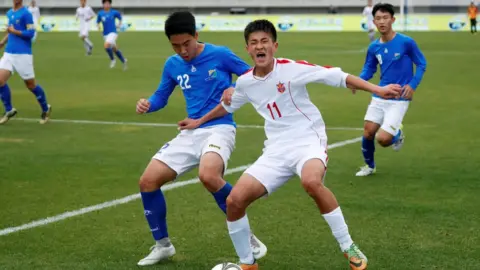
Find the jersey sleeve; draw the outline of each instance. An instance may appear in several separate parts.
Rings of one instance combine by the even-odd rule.
[[[23,16],[23,18],[26,28],[27,29],[21,32],[21,35],[23,38],[32,39],[35,33],[35,27],[33,19],[33,15],[29,12],[25,12]]]
[[[173,68],[168,60],[167,61],[164,67],[161,81],[157,89],[149,99],[150,105],[149,113],[157,111],[163,108],[167,105],[169,98],[178,83],[170,76],[169,69]]]
[[[235,88],[234,94],[232,95],[231,104],[227,105],[223,102],[221,103],[224,108],[227,112],[232,113],[237,110],[241,108],[244,105],[250,101],[244,92],[241,87],[241,84],[237,81]]]
[[[120,12],[118,11],[116,11],[115,14],[115,18],[116,18],[121,21],[122,21],[122,16]]]
[[[250,69],[250,66],[229,49],[228,48],[224,48],[223,50],[222,65],[223,66],[225,71],[227,71],[232,74],[237,74],[235,75],[240,76],[245,73]]]
[[[364,65],[361,73],[359,77],[366,81],[370,80],[377,71],[378,60],[375,56],[374,52],[369,48],[367,52],[367,53]]]
[[[97,15],[97,18],[96,23],[99,24],[100,24],[101,20],[101,16],[102,14],[100,11]]]
[[[93,17],[95,17],[96,13],[94,11],[91,7],[89,7],[89,11],[90,15],[89,13],[89,19]]]
[[[346,79],[348,74],[342,71],[341,68],[335,67],[321,66],[309,63],[305,61],[297,61],[294,63],[292,63],[294,72],[293,80],[296,82],[299,82],[303,84],[316,83],[322,83],[330,86],[339,87],[346,87]]]
[[[410,87],[415,90],[416,90],[418,86],[422,80],[425,72],[426,72],[427,62],[425,57],[414,40],[413,39],[409,39],[408,44],[408,50],[407,52],[412,61],[416,66],[416,71],[414,76],[410,82],[409,83]]]

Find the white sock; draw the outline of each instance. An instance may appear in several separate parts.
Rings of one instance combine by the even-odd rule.
[[[227,221],[227,224],[230,236],[237,254],[240,258],[240,262],[244,264],[254,264],[254,258],[250,243],[250,227],[247,215],[246,215],[240,219],[236,221],[231,222]]]
[[[87,38],[86,37],[84,41],[87,43],[85,44],[87,44],[91,47],[93,47],[93,43],[90,41],[88,37]]]
[[[86,41],[85,40],[83,44],[85,49],[87,52],[88,52],[90,48]]]
[[[336,209],[329,213],[323,215],[326,221],[329,225],[334,236],[338,242],[342,251],[344,251],[350,247],[354,243],[349,233],[347,224],[346,223],[342,212],[339,206]]]

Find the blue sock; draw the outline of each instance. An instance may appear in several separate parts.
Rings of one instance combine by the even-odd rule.
[[[33,89],[31,89],[32,92],[36,97],[41,107],[43,112],[47,112],[48,110],[48,104],[45,92],[44,91],[40,85],[35,85],[37,86]]]
[[[226,200],[232,189],[232,186],[227,182],[220,190],[212,194],[214,197],[218,205],[223,212],[226,213],[226,207],[227,209]]]
[[[119,50],[116,51],[116,56],[119,58],[122,63],[126,62],[125,61],[124,57],[123,56],[121,51]]]
[[[141,195],[144,207],[144,213],[146,218],[148,222],[153,236],[156,241],[160,240],[168,236],[167,226],[166,219],[166,204],[164,196],[160,189],[153,192],[141,192]]]
[[[111,61],[112,60],[113,62],[114,58],[113,52],[112,48],[107,48],[105,49]]]
[[[4,106],[6,112],[12,110],[11,96],[11,92],[9,87],[8,84],[4,84],[6,85],[0,87],[0,97]]]
[[[400,129],[397,134],[392,138],[392,142],[390,143],[394,144],[398,141],[401,135],[402,131]]]
[[[362,139],[362,150],[365,162],[370,168],[374,168],[375,166],[374,158],[375,146],[375,141],[373,140],[367,140],[364,136]]]

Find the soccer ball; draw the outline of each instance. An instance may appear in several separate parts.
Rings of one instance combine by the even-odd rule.
[[[228,262],[224,262],[224,263],[216,265],[216,266],[211,269],[213,270],[242,270],[242,268],[240,266],[233,263]]]

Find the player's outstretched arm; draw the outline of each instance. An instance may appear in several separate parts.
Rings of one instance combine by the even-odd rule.
[[[389,99],[390,98],[399,98],[401,94],[402,90],[401,86],[397,84],[391,84],[383,87],[373,84],[358,77],[353,75],[348,75],[346,78],[346,85],[350,86],[354,88],[375,94],[383,98]]]
[[[183,120],[178,123],[178,126],[180,130],[191,129],[195,129],[202,125],[203,124],[212,120],[223,116],[229,113],[228,112],[221,103],[213,109],[208,113],[202,117],[198,119],[193,119],[187,118]]]

